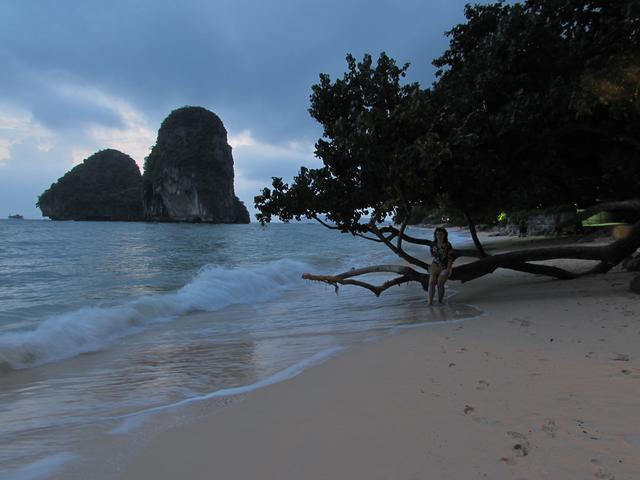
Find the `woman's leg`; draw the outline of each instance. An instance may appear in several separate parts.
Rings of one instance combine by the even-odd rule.
[[[440,273],[440,274],[437,279],[438,297],[439,303],[443,303],[445,294],[445,282],[447,281],[448,277],[446,270],[445,270]]]
[[[430,276],[429,281],[429,287],[428,291],[429,305],[432,305],[435,294],[436,287],[439,275],[442,271],[442,269],[437,263],[433,263],[430,265],[429,272]]]
[[[429,282],[428,296],[429,300],[429,305],[433,305],[433,299],[435,294],[437,279],[435,276],[431,275]]]

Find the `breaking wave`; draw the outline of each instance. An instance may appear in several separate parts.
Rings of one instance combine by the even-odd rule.
[[[310,267],[307,263],[290,260],[279,260],[262,265],[235,269],[206,266],[187,284],[175,292],[141,297],[120,305],[83,307],[77,310],[47,318],[33,330],[3,333],[0,337],[0,371],[26,368],[104,349],[116,340],[136,333],[151,325],[173,320],[183,314],[198,311],[216,311],[235,304],[252,304],[271,300],[300,281],[301,274]]]

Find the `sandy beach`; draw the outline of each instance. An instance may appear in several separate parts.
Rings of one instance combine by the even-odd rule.
[[[376,342],[361,345],[340,354],[290,380],[251,393],[198,421],[163,432],[119,471],[122,479],[460,479],[640,479],[640,297],[627,291],[632,274],[617,269],[606,275],[562,281],[501,270],[494,274],[463,285],[452,281],[450,286],[459,292],[452,301],[478,306],[488,314],[478,319],[405,330]]]

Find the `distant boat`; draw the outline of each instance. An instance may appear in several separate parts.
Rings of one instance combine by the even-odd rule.
[[[19,214],[13,214],[8,216],[9,219],[22,220],[24,218],[23,215]]]

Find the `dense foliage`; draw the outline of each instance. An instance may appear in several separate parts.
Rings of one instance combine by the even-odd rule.
[[[138,167],[133,159],[124,153],[111,149],[106,149],[93,154],[68,172],[38,197],[37,206],[42,210],[43,216],[61,220],[140,220],[142,216],[142,179]]]
[[[220,118],[214,113],[202,107],[188,106],[173,110],[161,124],[156,142],[145,162],[143,181],[144,186],[145,215],[148,219],[166,221],[192,221],[185,218],[177,218],[167,211],[165,203],[170,201],[162,195],[177,197],[171,200],[176,204],[181,203],[183,212],[192,209],[194,204],[203,205],[208,211],[209,217],[203,218],[196,215],[198,221],[213,221],[227,223],[249,223],[249,215],[243,203],[234,195],[233,188],[234,171],[231,149],[227,142],[227,132]]]
[[[192,176],[195,180],[198,193],[206,204],[215,204],[221,192],[226,192],[229,178],[233,179],[233,165],[224,163],[215,164],[215,160],[221,156],[216,151],[217,146],[212,139],[220,137],[226,142],[227,133],[220,118],[214,113],[202,107],[189,106],[173,110],[160,125],[157,142],[150,154],[145,160],[144,171],[145,190],[155,183],[161,182],[167,168],[180,170],[185,176]]]
[[[466,7],[467,22],[455,27],[448,33],[451,39],[450,48],[433,63],[440,69],[433,89],[439,115],[433,127],[447,142],[453,153],[446,189],[461,209],[473,203],[510,208],[529,208],[563,204],[591,205],[596,202],[636,196],[640,178],[639,152],[640,102],[638,95],[640,84],[640,3],[634,1],[550,0],[529,0],[523,4],[507,5],[501,2],[492,5]]]
[[[523,3],[466,6],[466,22],[449,30],[450,46],[433,64],[440,70],[431,89],[401,82],[409,65],[399,66],[383,52],[375,65],[369,54],[360,62],[347,55],[348,70],[343,77],[332,82],[328,75],[320,75],[320,83],[312,87],[310,114],[323,126],[323,137],[316,143],[316,155],[325,163],[321,169],[302,169],[290,186],[278,178],[255,199],[259,221],[268,223],[274,215],[284,220],[325,217],[343,231],[362,234],[391,214],[402,220],[415,206],[431,206],[446,197],[449,207],[473,218],[493,217],[503,209],[525,209],[561,204],[583,206],[637,195],[640,178],[640,48],[640,2],[625,0],[529,0]]]

